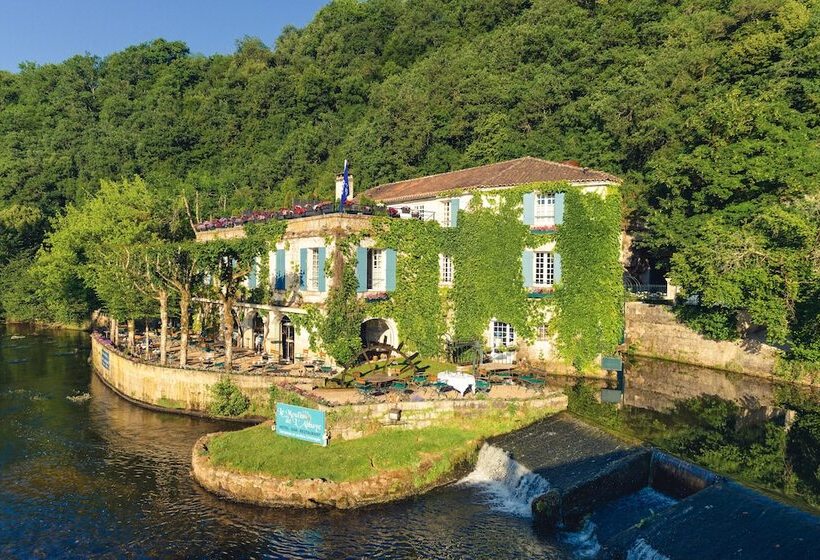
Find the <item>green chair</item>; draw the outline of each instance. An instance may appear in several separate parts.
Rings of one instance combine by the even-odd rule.
[[[489,380],[480,378],[476,379],[475,390],[476,392],[480,392],[487,393],[491,390],[491,384]]]
[[[397,392],[402,393],[408,391],[408,383],[400,381],[395,381],[391,383],[388,389],[393,392]]]
[[[531,387],[541,387],[545,385],[545,380],[531,375],[523,375],[518,378],[523,385]]]

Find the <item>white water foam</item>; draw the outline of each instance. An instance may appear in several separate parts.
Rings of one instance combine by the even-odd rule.
[[[534,499],[544,494],[549,490],[550,486],[547,480],[531,471],[511,458],[503,449],[485,443],[479,453],[478,460],[474,471],[458,483],[472,485],[480,488],[489,499],[490,506],[495,510],[519,517],[532,517],[531,504]]]
[[[670,558],[662,554],[656,550],[643,539],[639,537],[627,552],[626,560],[670,560]]]
[[[595,523],[588,519],[586,519],[581,529],[576,532],[561,532],[559,536],[560,540],[571,550],[573,559],[578,560],[591,560],[596,558],[601,550],[601,546],[597,538]]]

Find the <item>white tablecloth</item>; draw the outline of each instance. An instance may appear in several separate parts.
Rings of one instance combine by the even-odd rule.
[[[447,371],[445,372],[440,372],[437,376],[437,381],[443,381],[461,393],[463,395],[470,387],[475,392],[475,376],[470,374]]]

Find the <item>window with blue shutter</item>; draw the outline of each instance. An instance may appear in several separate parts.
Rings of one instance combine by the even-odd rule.
[[[252,264],[251,268],[248,274],[247,282],[249,290],[255,289],[258,285],[258,278],[259,264],[257,260],[254,260]]]
[[[565,197],[565,193],[555,193],[555,224],[559,225],[563,223],[564,206]]]
[[[457,227],[457,222],[459,206],[459,198],[455,198],[450,201],[450,227]]]
[[[528,288],[533,286],[533,274],[534,270],[533,257],[533,251],[524,251],[522,254],[522,266],[523,272],[524,286]]]
[[[535,219],[535,194],[531,192],[523,194],[523,224],[533,226]]]
[[[285,249],[279,249],[276,251],[275,262],[275,290],[286,290],[286,278],[285,274],[286,270],[285,259]]]
[[[357,292],[367,292],[368,252],[367,248],[362,247],[358,247],[357,250],[356,274],[358,282]]]
[[[385,286],[386,291],[389,292],[396,290],[396,273],[397,255],[395,249],[386,249],[385,252],[386,269]]]
[[[308,251],[305,247],[300,250],[300,266],[299,275],[300,285],[300,289],[306,290],[307,286],[307,275],[308,257],[307,253]]]
[[[320,247],[317,249],[318,255],[318,291],[322,292],[326,292],[326,278],[325,271],[326,251],[326,247]]]
[[[554,281],[553,279],[554,284],[560,284],[561,280],[562,269],[561,262],[561,257],[559,253],[554,253]]]

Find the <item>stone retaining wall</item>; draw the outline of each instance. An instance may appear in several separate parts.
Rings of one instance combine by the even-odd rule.
[[[775,347],[758,343],[745,345],[741,342],[708,340],[678,321],[668,306],[629,301],[626,305],[626,341],[631,351],[636,354],[713,368],[767,377],[772,375],[779,352]]]
[[[395,403],[381,403],[350,405],[339,407],[318,406],[319,409],[342,417],[335,427],[331,421],[330,432],[331,438],[348,439],[355,439],[364,436],[364,430],[361,426],[371,422],[390,427],[418,429],[432,425],[435,420],[457,416],[471,416],[494,410],[503,410],[512,405],[519,405],[537,409],[547,408],[557,412],[567,409],[568,400],[567,395],[561,391],[544,393],[541,397],[517,401],[487,398],[481,399],[418,401],[403,401]],[[401,410],[401,420],[395,425],[388,416],[393,409]]]
[[[432,483],[423,487],[416,487],[412,482],[419,474],[435,465],[431,462],[422,464],[418,469],[386,472],[375,477],[359,481],[335,482],[317,479],[289,480],[258,474],[247,474],[212,466],[207,449],[208,442],[220,433],[207,434],[198,440],[192,451],[192,476],[205,489],[224,498],[244,503],[267,506],[300,507],[304,508],[331,507],[346,509],[397,500],[419,494],[434,487],[454,481],[466,472],[475,449],[464,457],[461,463]]]
[[[91,362],[95,370],[103,380],[117,391],[137,401],[166,408],[202,412],[206,412],[211,401],[210,387],[227,375],[225,372],[178,368],[137,361],[127,357],[114,348],[104,344],[92,336]],[[227,376],[251,399],[266,399],[270,385],[280,379],[270,376],[231,374]],[[104,350],[108,353],[108,367],[104,366],[102,356]]]

